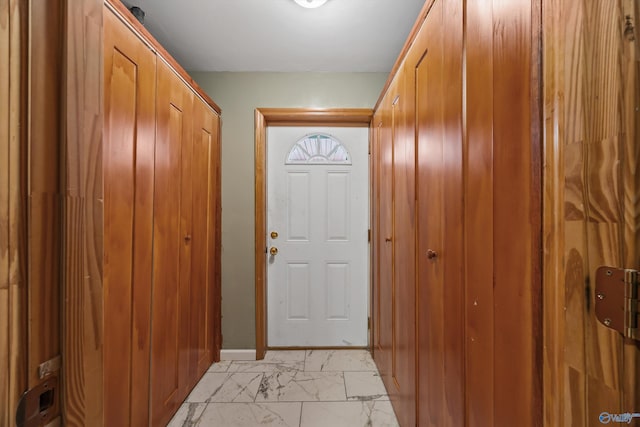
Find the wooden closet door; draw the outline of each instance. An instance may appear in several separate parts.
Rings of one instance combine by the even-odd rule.
[[[193,233],[191,267],[190,324],[190,383],[195,384],[213,362],[215,343],[214,307],[219,298],[215,288],[216,282],[216,250],[215,245],[217,217],[217,205],[219,136],[219,117],[197,97],[194,102],[194,124],[192,173],[193,195]]]
[[[460,426],[464,424],[464,346],[462,269],[463,265],[462,236],[462,171],[461,58],[462,16],[461,9],[450,2],[436,0],[429,13],[417,38],[411,60],[416,59],[417,157],[418,263],[418,407],[418,425],[435,427]],[[446,27],[448,36],[445,41],[444,32]]]
[[[151,409],[153,426],[167,423],[186,395],[188,374],[188,331],[188,316],[191,234],[191,172],[190,167],[192,144],[192,113],[193,93],[163,61],[158,61],[157,74],[157,119],[155,173],[154,266],[153,273],[151,387]]]
[[[104,344],[104,381],[105,393],[104,414],[105,426],[148,425],[150,317],[152,262],[153,187],[155,127],[155,79],[156,55],[122,23],[112,12],[104,8],[104,131],[103,135],[104,179],[104,314],[105,321]]]
[[[392,290],[393,284],[393,246],[392,242],[393,232],[393,156],[391,126],[391,100],[387,97],[382,102],[379,115],[378,131],[379,137],[376,143],[378,168],[377,187],[378,201],[377,205],[376,238],[377,249],[376,254],[377,280],[375,281],[374,300],[374,357],[382,378],[388,388],[392,385],[391,374],[392,345],[393,339]]]
[[[393,252],[392,321],[392,349],[391,374],[393,385],[389,391],[400,423],[404,426],[415,426],[416,390],[416,316],[416,259],[415,234],[416,230],[415,193],[415,99],[413,88],[415,79],[413,67],[401,66],[397,78],[397,95],[394,99],[392,111],[393,177],[393,235],[392,240]]]

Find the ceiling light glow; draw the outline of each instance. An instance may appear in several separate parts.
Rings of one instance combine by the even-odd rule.
[[[323,5],[328,1],[326,0],[294,0],[297,4],[303,7],[308,8],[317,8]]]

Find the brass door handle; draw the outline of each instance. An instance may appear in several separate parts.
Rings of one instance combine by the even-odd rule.
[[[273,239],[277,239],[279,235],[276,231],[272,231],[270,234],[271,238]]]
[[[187,243],[191,241],[192,238],[190,234],[186,234],[184,238],[185,242],[187,242]]]
[[[278,253],[278,249],[275,247],[271,247],[269,251],[269,253],[273,256],[274,256]]]
[[[438,255],[437,252],[433,251],[434,250],[429,249],[426,254],[428,259],[433,259],[437,258]]]
[[[392,238],[391,237],[387,237],[386,239],[385,237],[385,242],[391,242],[392,240]]]

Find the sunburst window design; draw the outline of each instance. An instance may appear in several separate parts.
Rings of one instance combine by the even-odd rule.
[[[305,136],[296,143],[289,152],[286,162],[286,164],[335,164],[352,165],[351,157],[345,146],[337,140],[331,136],[326,134],[311,134]]]

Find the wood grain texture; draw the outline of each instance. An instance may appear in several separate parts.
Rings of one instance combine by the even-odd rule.
[[[0,100],[0,171],[0,425],[12,425],[19,397],[28,387],[27,347],[28,343],[27,328],[26,237],[23,231],[27,224],[25,202],[24,174],[27,169],[24,156],[27,146],[26,131],[20,124],[25,118],[27,104],[24,89],[26,81],[26,63],[23,56],[26,43],[26,11],[20,1],[13,0],[0,1],[0,93],[4,94]]]
[[[352,126],[361,127],[368,126],[371,121],[373,113],[372,109],[327,109],[295,108],[260,108],[261,113],[267,118],[268,126],[310,126],[314,125],[333,126]]]
[[[536,138],[537,132],[532,132],[540,123],[532,100],[533,65],[538,63],[532,38],[538,32],[531,29],[534,3],[530,0],[493,0],[493,78],[495,83],[493,94],[493,163],[494,227],[493,242],[494,248],[493,285],[485,283],[486,289],[494,288],[494,389],[493,393],[495,421],[500,424],[507,420],[518,419],[520,425],[534,426],[540,422],[540,412],[537,406],[540,397],[537,376],[540,371],[538,354],[542,350],[538,338],[541,325],[536,310],[540,296],[540,279],[538,275],[541,259],[539,244],[541,207],[540,198],[540,182],[534,181],[539,172],[534,168],[540,165],[540,141]]]
[[[431,9],[408,57],[409,64],[416,64],[417,136],[417,171],[418,247],[417,251],[418,267],[417,325],[418,329],[418,426],[458,426],[464,424],[464,327],[462,226],[463,222],[462,159],[462,7],[460,3],[437,0]],[[436,258],[430,260],[426,254],[430,249],[438,253]]]
[[[566,185],[565,174],[564,150],[557,149],[557,139],[564,138],[565,130],[559,120],[561,119],[560,102],[556,95],[562,72],[558,66],[560,59],[557,52],[562,50],[560,34],[562,18],[557,11],[561,4],[560,0],[550,0],[543,2],[543,95],[543,115],[544,119],[543,136],[544,179],[543,212],[543,336],[544,349],[543,358],[543,419],[545,427],[566,425],[573,425],[564,421],[571,414],[565,411],[565,402],[569,396],[584,397],[584,390],[572,386],[571,378],[577,377],[565,369],[565,355],[570,354],[561,347],[567,332],[571,335],[580,337],[578,342],[584,339],[580,328],[576,333],[572,330],[566,331],[564,321],[565,287],[558,285],[564,281],[564,233]],[[583,276],[581,263],[579,259],[575,268],[579,270],[578,281]],[[578,293],[576,299],[577,304],[583,301],[582,294]],[[575,425],[583,425],[582,420],[576,420]]]
[[[151,424],[162,424],[169,421],[179,406],[213,361],[219,358],[220,332],[219,253],[219,152],[219,116],[190,89],[168,65],[161,61],[157,65],[155,172],[153,267],[151,368]]]
[[[104,332],[105,408],[105,425],[148,425],[149,377],[151,290],[154,155],[155,131],[155,79],[156,57],[144,43],[131,34],[115,15],[104,8],[104,89],[105,99],[103,137],[104,157],[104,245],[104,312],[106,328]]]
[[[423,55],[415,64],[416,81],[415,92],[417,113],[416,117],[417,143],[417,174],[416,178],[417,206],[417,319],[418,353],[417,361],[418,381],[417,398],[418,426],[439,426],[452,425],[445,406],[445,359],[452,359],[463,355],[448,355],[445,351],[445,336],[450,335],[461,337],[463,330],[451,330],[445,319],[445,300],[444,289],[457,285],[445,281],[444,265],[449,263],[448,242],[449,235],[445,237],[445,203],[444,184],[447,171],[444,166],[445,125],[444,110],[445,88],[443,38],[443,1],[436,0],[427,17],[417,37],[414,49],[421,50]],[[436,253],[435,259],[428,256],[428,251]],[[413,57],[408,56],[409,64],[413,65]],[[457,411],[464,410],[464,397],[461,406]]]
[[[197,268],[193,263],[193,245],[195,236],[193,221],[193,182],[206,177],[194,176],[193,166],[195,138],[193,133],[194,111],[194,98],[191,92],[186,96],[175,99],[177,88],[173,88],[171,98],[167,99],[172,105],[167,104],[164,108],[172,109],[176,107],[181,110],[179,123],[171,123],[169,133],[169,144],[176,144],[179,148],[180,155],[176,157],[179,163],[180,179],[167,184],[177,187],[179,181],[179,199],[174,199],[173,203],[179,200],[179,235],[176,239],[179,243],[179,251],[173,255],[179,255],[178,316],[178,355],[177,359],[178,367],[179,400],[178,405],[187,396],[190,390],[189,383],[197,378],[190,378],[190,366],[193,362],[190,357],[190,339],[192,335],[190,313],[195,308],[191,306],[191,297],[197,286],[193,281],[193,271]],[[157,228],[158,234],[166,232],[171,241],[173,229]],[[190,89],[175,80],[174,85],[183,90]],[[158,308],[165,302],[159,298],[153,308]],[[161,323],[157,322],[155,328],[162,328]],[[161,185],[157,187],[159,192],[165,187]],[[157,123],[157,127],[162,129],[163,124]],[[202,283],[202,287],[206,287],[206,283]],[[158,285],[154,290],[160,290]],[[160,370],[156,374],[162,375]],[[175,111],[171,111],[172,117]]]
[[[61,180],[64,191],[62,224],[63,230],[62,263],[62,348],[63,358],[62,395],[63,417],[66,426],[103,425],[103,292],[102,271],[103,248],[102,105],[102,1],[98,0],[65,1],[64,57],[63,70],[63,143]]]
[[[191,184],[191,179],[183,183],[182,177],[189,172],[192,145],[192,111],[193,95],[188,88],[167,65],[159,60],[157,69],[155,175],[153,265],[151,376],[151,424],[167,423],[187,395],[186,385],[188,368],[187,348],[188,338],[188,300],[190,288],[190,242],[184,238],[190,231],[191,193],[183,199],[183,194]]]
[[[218,108],[206,95],[196,95],[184,73],[173,73],[180,66],[127,18],[112,15],[112,11],[120,13],[123,6],[118,2],[105,4],[100,0],[84,0],[80,2],[64,2],[64,35],[63,122],[62,184],[65,189],[62,223],[64,244],[62,249],[63,305],[62,310],[64,370],[63,387],[64,421],[66,425],[144,425],[149,423],[150,358],[156,368],[175,367],[175,392],[168,403],[171,408],[151,422],[166,422],[196,380],[188,375],[191,368],[188,359],[192,322],[187,310],[192,294],[186,279],[158,290],[157,313],[166,313],[169,326],[174,315],[175,359],[162,352],[171,348],[171,335],[161,336],[156,345],[159,353],[151,354],[151,231],[172,250],[165,265],[170,266],[175,260],[176,272],[184,277],[191,274],[191,254],[184,237],[191,232],[191,212],[183,209],[184,216],[180,224],[180,208],[191,205],[190,163],[171,176],[165,188],[177,188],[177,197],[164,204],[178,207],[178,216],[158,220],[175,221],[175,237],[152,229],[154,205],[155,133],[155,78],[156,58],[161,58],[158,65],[175,85],[162,93],[175,91],[163,99],[164,128],[176,142],[185,141],[183,154],[180,144],[162,167],[191,159],[192,133],[190,113],[194,96],[201,98],[216,121],[210,130],[219,142],[219,118],[210,108]],[[219,204],[220,187],[219,145],[216,141],[217,158],[206,165],[214,169],[204,201],[206,205],[205,256],[217,257],[197,267],[210,270],[218,293],[206,293],[204,301],[212,300],[205,315],[211,322],[205,330],[211,335],[208,344],[218,343],[208,354],[219,352],[219,265],[220,237]],[[103,50],[103,5],[107,17],[121,27],[120,37],[143,38],[135,48],[107,40],[112,52]],[[154,381],[172,382],[172,375],[162,373]],[[161,298],[162,293],[173,290],[179,292],[174,299]],[[103,122],[103,81],[108,114]],[[179,294],[182,309],[170,311]],[[116,326],[105,333],[104,318]],[[153,396],[158,397],[170,387],[161,387]],[[105,356],[108,397],[105,401]],[[210,215],[212,209],[218,212],[217,217]],[[168,99],[181,106],[177,109]],[[103,169],[103,147],[106,163]]]
[[[382,304],[373,308],[380,313],[380,331],[374,355],[401,424],[414,425],[413,413],[399,379],[409,370],[410,359],[403,357],[405,335],[401,330],[412,327],[410,310],[418,309],[418,425],[507,425],[517,419],[520,425],[540,425],[542,412],[541,211],[540,24],[541,2],[496,0],[465,2],[439,1],[426,3],[424,13],[406,51],[379,102],[374,117],[382,117],[380,144],[384,144],[384,112],[391,114],[392,170],[391,190],[393,252],[377,251],[379,288],[373,292]],[[417,176],[412,177],[417,187],[418,220],[414,223],[410,215],[413,186],[407,183],[415,157],[406,143],[417,128]],[[380,149],[380,160],[379,205],[378,238],[384,236],[384,149]],[[415,267],[406,260],[417,253],[418,297],[409,303],[403,299]],[[384,306],[391,308],[390,362],[385,360]],[[424,256],[434,245],[442,255],[430,263]],[[393,280],[385,284],[383,270],[391,264]],[[439,38],[437,26],[445,21],[446,35]],[[410,250],[406,240],[409,235],[417,239]],[[417,100],[417,117],[414,109],[412,96]],[[431,12],[435,18],[430,29]],[[390,291],[390,300],[382,295]]]
[[[564,1],[544,0],[545,53],[545,150],[548,158],[560,159],[557,167],[545,171],[546,215],[550,215],[548,206],[553,206],[552,194],[564,207],[556,210],[554,228],[547,224],[545,235],[564,249],[564,263],[558,250],[548,257],[547,266],[556,266],[561,274],[545,277],[545,288],[555,301],[566,300],[566,307],[556,304],[545,307],[545,318],[557,320],[564,332],[555,334],[549,319],[544,332],[550,337],[547,354],[556,354],[545,363],[546,389],[557,388],[565,391],[558,394],[547,393],[545,401],[545,425],[599,425],[598,416],[601,412],[633,412],[638,403],[637,367],[639,354],[637,345],[625,340],[596,321],[593,309],[595,303],[594,286],[595,271],[601,264],[638,269],[637,249],[638,235],[637,185],[638,145],[636,139],[638,92],[637,42],[624,35],[626,14],[637,19],[637,2],[621,0],[605,4],[580,0]],[[565,371],[564,375],[552,379],[551,372]]]
[[[215,258],[213,265],[215,269],[213,273],[214,286],[212,291],[214,300],[211,314],[212,313],[213,318],[218,324],[213,331],[213,362],[220,362],[220,351],[222,348],[222,121],[218,115],[215,119],[217,131],[215,143],[214,153],[216,161],[215,166],[215,211],[215,220],[214,224],[215,228],[214,252]]]
[[[255,264],[256,350],[256,356],[258,360],[262,359],[268,347],[267,337],[266,279],[266,150],[266,126],[294,126],[317,125],[352,127],[370,127],[373,111],[369,109],[331,109],[291,108],[257,108],[254,113],[254,133],[255,175],[254,184],[255,204],[254,208],[255,222]]]
[[[61,27],[62,1],[32,3],[29,9],[30,76],[29,87],[29,186],[27,190],[29,197],[28,219],[29,239],[28,243],[29,271],[28,301],[29,319],[29,387],[39,384],[38,366],[60,354],[60,266],[59,250],[61,245],[59,225],[60,215],[59,163],[61,147],[60,135],[61,103],[60,85],[62,62],[62,46]]]
[[[265,258],[266,248],[266,136],[267,122],[264,115],[260,109],[255,109],[254,124],[255,142],[254,146],[255,154],[255,183],[254,187],[255,199],[254,203],[255,215],[255,251],[254,255],[256,283],[255,301],[256,319],[256,360],[264,360],[267,344],[266,277],[266,262]]]
[[[494,326],[494,293],[488,284],[493,282],[493,266],[495,262],[494,233],[493,113],[494,105],[494,69],[493,24],[492,19],[485,18],[485,11],[492,7],[493,1],[467,2],[466,13],[466,65],[467,69],[466,86],[465,158],[465,294],[466,332],[465,336],[466,356],[466,416],[468,426],[496,425],[493,393],[495,387],[494,342]]]
[[[451,426],[463,425],[465,421],[464,409],[465,383],[464,292],[464,176],[463,131],[463,57],[462,53],[463,39],[464,6],[459,2],[443,2],[444,53],[443,74],[445,78],[443,112],[444,133],[443,164],[446,174],[444,178],[445,216],[443,225],[445,240],[443,255],[447,257],[444,268],[445,279],[444,286],[444,295],[445,323],[450,330],[458,333],[446,333],[444,337],[445,419]]]
[[[622,144],[622,180],[624,229],[623,246],[623,263],[624,267],[640,268],[640,175],[639,171],[640,163],[640,148],[637,125],[638,115],[637,108],[640,104],[640,62],[640,48],[637,41],[630,43],[628,39],[623,43],[622,84],[624,100],[622,108],[623,121]],[[640,374],[640,352],[638,343],[626,339],[623,343],[624,349],[623,360],[623,376],[622,383],[623,389],[622,408],[640,408],[640,386],[637,379]],[[624,0],[622,7],[624,16],[631,16],[634,23],[640,22],[640,4],[631,0]],[[638,37],[638,31],[636,27],[634,36]]]
[[[393,309],[392,377],[395,387],[390,390],[390,396],[401,425],[414,425],[416,421],[416,385],[415,381],[416,367],[416,240],[416,218],[415,169],[416,165],[415,140],[415,70],[405,63],[399,70],[397,92],[399,97],[393,106],[392,128],[393,154],[393,287]]]
[[[190,364],[189,381],[191,385],[195,385],[200,377],[204,374],[213,361],[215,349],[215,331],[219,326],[219,319],[213,315],[217,299],[215,295],[216,259],[215,246],[217,215],[217,196],[218,128],[218,117],[208,106],[198,99],[195,99],[193,117],[193,158],[192,167],[194,179],[192,183],[193,189],[192,234],[193,238],[191,266],[192,272],[192,291],[190,297],[190,327],[191,335],[189,344]]]
[[[376,141],[374,154],[378,165],[378,178],[372,183],[375,187],[374,191],[377,195],[377,203],[374,208],[377,219],[372,233],[377,247],[375,262],[376,269],[374,300],[373,324],[374,330],[374,358],[382,379],[388,390],[394,385],[391,379],[392,369],[393,316],[393,297],[392,293],[393,282],[393,163],[392,126],[392,104],[396,86],[392,85],[376,113],[377,125]]]
[[[379,114],[375,114],[372,118],[369,130],[369,197],[370,201],[369,218],[369,237],[370,259],[369,266],[370,282],[369,327],[369,344],[372,357],[375,357],[376,348],[379,341],[377,334],[378,325],[376,322],[380,304],[379,295],[379,253],[378,240],[377,236],[379,231],[378,223],[379,201],[379,167],[380,163],[378,153],[379,149],[380,131],[381,124]]]
[[[467,83],[466,114],[466,280],[467,362],[466,366],[468,425],[501,425],[508,420],[518,419],[521,425],[537,425],[540,419],[540,338],[541,322],[538,309],[540,296],[540,183],[537,178],[540,159],[537,125],[536,91],[531,87],[537,82],[531,65],[539,63],[534,45],[538,32],[531,22],[535,16],[534,1],[497,1],[467,3],[466,32]]]

